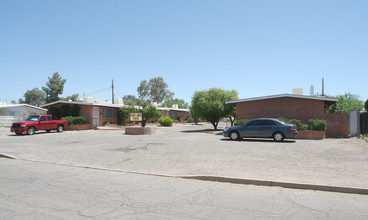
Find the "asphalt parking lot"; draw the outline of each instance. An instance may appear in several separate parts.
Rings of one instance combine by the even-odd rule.
[[[119,170],[134,173],[181,176],[209,176],[273,181],[346,187],[352,187],[368,189],[368,144],[365,140],[356,138],[348,139],[302,140],[287,140],[281,143],[274,142],[270,139],[244,139],[240,141],[232,141],[222,136],[220,132],[213,132],[210,125],[177,125],[171,128],[157,128],[156,134],[144,136],[126,135],[120,130],[97,130],[54,132],[50,133],[40,132],[32,136],[27,135],[17,136],[9,132],[9,128],[0,128],[0,153],[7,154],[15,157],[19,160],[93,168]]]

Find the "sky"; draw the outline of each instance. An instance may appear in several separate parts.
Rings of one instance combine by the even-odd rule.
[[[305,95],[309,95],[310,86],[313,85],[315,93],[321,94],[323,77],[326,95],[338,95],[347,92],[359,95],[362,101],[368,99],[368,1],[364,0],[251,0],[129,0],[65,0],[61,1],[19,0],[0,0],[0,102],[8,102],[22,98],[25,92],[34,88],[41,89],[56,71],[66,80],[63,97],[78,93],[80,98],[90,96],[97,100],[111,100],[111,81],[114,80],[115,98],[121,98],[125,95],[137,95],[137,88],[141,81],[161,76],[168,85],[168,89],[175,93],[174,98],[184,99],[189,104],[195,91],[219,88],[226,90],[237,90],[239,99],[281,94],[292,93],[292,88],[303,88]]]

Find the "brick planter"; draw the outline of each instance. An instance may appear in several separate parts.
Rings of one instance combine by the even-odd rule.
[[[69,131],[72,130],[86,130],[91,129],[91,124],[80,124],[76,125],[73,124],[69,125],[68,125],[65,130]]]
[[[125,134],[138,135],[151,135],[156,133],[156,128],[154,127],[126,127],[125,130]]]
[[[298,132],[298,136],[297,134],[296,139],[322,139],[326,138],[326,131],[307,130],[299,130]]]

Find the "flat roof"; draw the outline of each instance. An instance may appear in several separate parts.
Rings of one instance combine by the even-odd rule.
[[[21,107],[23,106],[36,109],[43,111],[47,111],[47,109],[40,107],[35,106],[27,104],[10,104],[8,105],[0,105],[0,108],[8,108]]]
[[[107,104],[91,103],[72,101],[54,101],[56,102],[47,103],[49,104],[42,105],[42,107],[46,107],[51,106],[57,104],[74,104],[81,105],[98,106],[107,107],[120,108],[126,106],[123,104]],[[187,109],[175,108],[157,107],[158,110],[171,110],[188,112],[190,111]],[[134,107],[139,108],[139,106],[136,106]]]
[[[328,98],[321,96],[307,96],[303,95],[287,94],[278,94],[280,95],[275,95],[258,97],[242,99],[229,101],[225,102],[227,104],[234,104],[242,102],[256,101],[261,100],[271,99],[280,98],[297,98],[302,99],[317,100],[329,102],[336,102],[339,100],[332,98]]]

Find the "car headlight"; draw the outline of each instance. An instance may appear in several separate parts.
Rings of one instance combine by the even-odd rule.
[[[26,127],[26,124],[23,124],[19,127]]]
[[[229,129],[230,128],[225,128],[223,132],[227,132]]]

